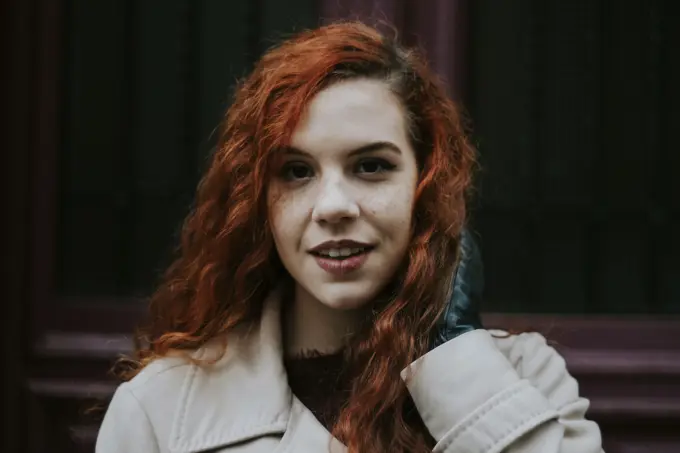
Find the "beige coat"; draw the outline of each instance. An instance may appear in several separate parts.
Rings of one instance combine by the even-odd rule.
[[[121,385],[115,393],[100,430],[96,447],[96,453],[187,453],[207,450],[234,453],[317,453],[346,451],[345,447],[328,432],[290,391],[283,366],[278,296],[268,297],[259,328],[233,336],[225,357],[212,368],[199,368],[178,357],[165,358],[153,362],[131,381]],[[462,335],[428,353],[409,367],[415,373],[408,387],[421,416],[437,443],[434,452],[467,453],[602,453],[600,431],[595,423],[584,418],[589,402],[578,395],[578,383],[568,374],[563,358],[538,334],[525,334],[499,339],[482,329]],[[205,347],[201,354],[209,353],[210,347]]]

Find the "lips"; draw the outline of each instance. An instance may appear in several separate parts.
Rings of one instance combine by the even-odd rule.
[[[370,249],[374,247],[370,244],[352,240],[341,240],[337,241],[327,241],[309,250],[310,253],[317,255],[328,255],[332,253],[336,256],[333,257],[342,256],[347,256],[354,251],[355,253],[360,250]]]
[[[356,248],[334,248],[316,252],[311,252],[313,255],[318,256],[330,258],[343,259],[351,256],[360,254],[365,252],[370,249],[363,247],[358,247]]]
[[[346,274],[360,269],[366,261],[374,246],[369,244],[350,240],[344,240],[340,241],[327,241],[308,251],[313,255],[320,268],[329,273],[337,276]]]

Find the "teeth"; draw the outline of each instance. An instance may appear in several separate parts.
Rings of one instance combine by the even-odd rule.
[[[342,248],[340,249],[329,249],[318,252],[321,255],[328,256],[333,258],[342,257],[346,257],[357,254],[364,251],[364,248]]]

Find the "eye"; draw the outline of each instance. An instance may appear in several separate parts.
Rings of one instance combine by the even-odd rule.
[[[383,159],[377,158],[372,158],[370,159],[365,159],[359,162],[356,167],[357,172],[369,175],[373,175],[382,173],[387,172],[392,170],[397,166]]]
[[[308,179],[313,177],[313,171],[311,167],[307,164],[302,162],[291,162],[283,166],[282,171],[282,176],[284,180],[289,181],[296,181]]]

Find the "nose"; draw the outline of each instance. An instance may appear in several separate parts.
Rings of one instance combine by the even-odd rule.
[[[345,221],[357,218],[360,212],[359,206],[349,189],[341,178],[333,178],[333,180],[327,180],[319,187],[319,191],[314,208],[312,212],[312,219],[314,222],[336,224]]]

